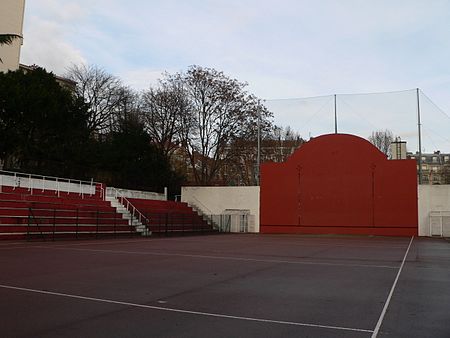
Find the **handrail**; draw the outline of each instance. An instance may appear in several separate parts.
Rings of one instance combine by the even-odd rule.
[[[204,214],[203,210],[206,209],[206,211],[209,211],[206,213],[211,214],[213,214],[213,212],[200,201],[194,196],[192,196],[192,199],[196,200],[195,201],[199,203],[202,208],[201,212],[202,211]]]
[[[222,229],[222,219],[221,217],[219,222],[216,221],[214,216],[229,216],[227,215],[217,214],[212,212],[212,211],[201,202],[194,196],[192,196],[192,199],[197,203],[199,203],[202,208],[201,210],[197,205],[190,202],[187,203],[198,213],[201,213],[201,217],[208,221],[214,226],[219,229]],[[229,220],[228,222],[232,221],[231,220],[231,216]],[[228,224],[228,229],[230,226],[230,224]],[[205,212],[205,208],[207,212],[206,214]],[[223,232],[222,230],[219,231]]]
[[[26,173],[10,171],[2,170],[0,170],[0,174],[10,174],[10,176],[14,176],[21,175],[27,178],[31,176],[31,178],[46,179],[52,179],[56,181],[64,182],[66,181],[69,183],[76,183],[80,182],[90,184],[88,185],[95,184],[101,184],[101,182],[97,182],[92,180],[88,181],[84,180],[80,180],[68,178],[64,178],[60,177],[43,175]]]
[[[0,170],[0,192],[4,184],[3,180],[3,176],[11,176],[14,182],[13,189],[14,191],[17,187],[21,187],[20,178],[24,178],[28,180],[28,186],[24,186],[33,194],[33,190],[37,190],[38,186],[34,181],[38,180],[42,181],[41,187],[41,191],[45,191],[45,186],[44,182],[47,181],[56,182],[55,190],[58,197],[60,197],[61,189],[60,183],[66,183],[70,184],[79,185],[78,191],[71,191],[74,192],[78,192],[83,199],[85,194],[84,190],[84,186],[85,188],[88,184],[90,188],[88,194],[91,196],[96,194],[97,186],[101,187],[100,188],[100,195],[101,199],[105,200],[105,190],[102,183],[93,181],[93,178],[89,181],[66,178],[57,177],[34,174]],[[72,192],[68,189],[62,191],[66,192]]]
[[[135,214],[136,212],[138,216],[137,218],[141,224],[143,219],[145,220],[145,224],[148,225],[149,223],[149,219],[143,214],[129,201],[127,197],[123,196],[123,194],[117,189],[113,187],[108,188],[113,189],[115,196],[113,196],[117,199],[119,199],[121,204],[125,206],[128,211],[130,211],[133,218],[136,217]],[[132,211],[129,209],[131,206]],[[126,202],[126,206],[124,202],[124,200]]]

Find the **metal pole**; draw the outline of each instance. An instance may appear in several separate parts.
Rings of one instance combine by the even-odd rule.
[[[419,92],[419,88],[416,88],[417,103],[418,129],[418,137],[419,157],[419,184],[422,184],[422,155],[421,136],[421,126],[420,107]]]
[[[79,224],[79,210],[77,207],[76,212],[76,239],[78,239],[78,232],[79,228],[78,230]]]
[[[260,128],[261,112],[262,111],[258,110],[257,129],[257,184],[259,187],[260,183],[260,160],[261,143],[260,139],[261,135]]]
[[[96,236],[94,237],[98,238],[99,224],[99,211],[97,207],[96,218]]]
[[[334,110],[335,126],[335,134],[339,133],[338,132],[337,125],[337,96],[338,95],[334,94]]]
[[[55,239],[55,235],[56,221],[56,209],[53,209],[53,236],[52,241],[56,240]]]
[[[31,218],[31,207],[27,210],[29,211],[28,216],[27,234],[27,241],[31,240],[30,239],[30,234]]]
[[[165,226],[165,235],[167,238],[168,234],[168,221],[169,215],[170,214],[166,213]]]
[[[116,237],[116,221],[117,223],[116,219],[117,213],[116,211],[114,214],[114,229],[113,227],[114,233],[114,237]]]

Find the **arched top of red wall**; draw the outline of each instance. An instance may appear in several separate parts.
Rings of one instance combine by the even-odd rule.
[[[307,158],[321,158],[321,161],[328,159],[338,160],[339,159],[354,162],[355,160],[359,162],[366,160],[366,162],[375,162],[387,160],[387,156],[367,140],[357,136],[348,134],[327,134],[313,138],[298,149],[287,159],[287,163],[292,162],[296,163]]]
[[[261,232],[359,234],[384,235],[417,235],[417,184],[415,160],[388,160],[386,155],[365,139],[350,134],[329,134],[314,138],[300,147],[284,163],[262,163],[261,168],[261,188],[260,192],[261,210]]]

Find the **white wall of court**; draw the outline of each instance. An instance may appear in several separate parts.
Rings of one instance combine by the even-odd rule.
[[[117,197],[116,195],[125,197],[130,198],[144,199],[155,200],[167,200],[167,195],[164,193],[151,192],[126,189],[110,187],[106,187],[106,196]]]
[[[259,232],[259,204],[260,190],[259,186],[240,186],[238,187],[182,187],[181,196],[181,201],[189,204],[207,215],[212,215],[227,214],[231,210],[249,210],[250,214],[254,216],[254,224],[249,225],[248,232]]]
[[[259,232],[259,212],[260,192],[259,187],[182,187],[182,193],[181,200],[193,205],[206,214],[224,214],[226,209],[248,209],[252,215],[255,215],[255,232]],[[430,236],[430,223],[429,214],[433,211],[450,211],[450,185],[420,185],[418,188],[418,218],[419,228],[418,230],[419,236]]]
[[[430,236],[430,221],[429,216],[430,212],[435,211],[450,211],[450,185],[419,185],[418,192],[419,198],[418,203],[419,231],[419,236]]]

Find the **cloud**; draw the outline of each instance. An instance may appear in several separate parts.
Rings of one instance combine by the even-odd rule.
[[[34,29],[25,31],[24,36],[24,42],[21,54],[21,62],[28,65],[35,64],[43,67],[60,75],[64,73],[66,69],[73,63],[77,64],[86,62],[86,59],[83,57],[82,52],[66,41],[63,34],[61,34],[60,26],[51,22],[40,20],[36,18],[31,18],[30,23]]]
[[[163,74],[166,70],[158,70],[152,69],[141,68],[137,69],[128,70],[117,75],[124,81],[125,85],[126,84],[137,90],[144,90],[149,88],[149,87],[157,85],[159,79],[163,79]]]
[[[71,33],[70,26],[70,22],[75,22],[82,19],[86,14],[82,7],[74,3],[64,3],[53,0],[40,0],[39,4],[33,3],[35,7],[27,5],[25,14],[24,33],[24,43],[21,52],[21,62],[28,65],[35,64],[43,67],[60,75],[64,73],[67,67],[74,63],[85,63],[86,61],[82,51],[72,44],[68,37]],[[32,10],[39,9],[35,12]]]
[[[424,1],[418,0],[370,0],[366,1],[352,0],[279,0],[194,0],[190,1],[172,0],[159,1],[117,0],[35,0],[27,2],[23,59],[30,63],[40,63],[56,71],[64,68],[69,63],[85,62],[98,65],[123,78],[124,82],[138,89],[146,88],[155,82],[162,71],[181,71],[193,64],[211,67],[224,71],[227,75],[249,83],[248,90],[263,98],[282,98],[358,92],[387,91],[419,87],[445,111],[450,112],[450,72],[448,66],[450,55],[450,23],[448,19],[450,4],[447,0]],[[374,125],[392,123],[392,110],[373,112],[380,107],[375,104],[370,113],[377,117]],[[442,113],[429,114],[441,122],[446,118]],[[397,119],[399,125],[404,122],[401,117]]]

